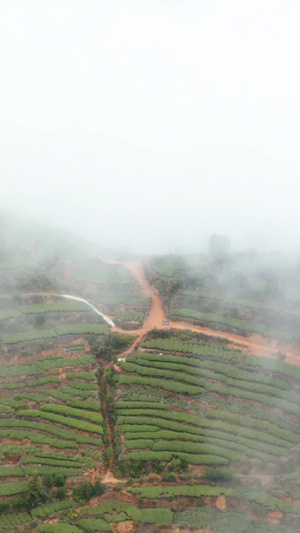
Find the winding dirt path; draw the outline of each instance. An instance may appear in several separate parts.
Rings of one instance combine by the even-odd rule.
[[[118,261],[104,257],[85,247],[82,247],[85,251],[98,258],[106,264],[119,264],[124,266],[130,272],[144,292],[147,297],[152,299],[149,313],[142,327],[134,330],[124,330],[113,325],[111,318],[105,315],[88,302],[79,297],[54,293],[26,293],[30,295],[42,294],[49,297],[56,296],[77,300],[84,301],[96,312],[103,317],[106,322],[110,324],[112,331],[128,335],[132,335],[136,337],[132,345],[119,356],[126,357],[131,354],[146,334],[155,328],[168,330],[172,329],[183,330],[187,330],[205,334],[214,337],[228,339],[233,347],[242,349],[245,354],[251,354],[261,357],[278,358],[278,351],[283,352],[286,356],[285,361],[300,368],[300,350],[290,345],[283,345],[275,339],[268,339],[258,334],[253,334],[246,337],[240,335],[191,324],[187,322],[172,322],[170,326],[161,323],[168,320],[165,314],[162,301],[156,289],[150,285],[146,278],[144,268],[141,263],[130,261]],[[113,433],[107,400],[107,386],[104,373],[101,380],[101,386],[102,398],[108,435],[108,442],[112,452],[106,474],[102,478],[102,482],[111,483],[117,483],[120,481],[115,478],[112,472],[114,467],[115,453],[114,446]],[[226,498],[218,500],[219,508],[226,509]]]
[[[141,341],[146,334],[154,328],[163,329],[173,329],[188,330],[216,337],[227,339],[231,341],[233,347],[242,349],[248,355],[255,355],[261,357],[278,358],[279,351],[286,355],[285,362],[289,363],[300,368],[300,349],[295,348],[289,344],[283,345],[276,339],[265,338],[258,334],[251,334],[246,337],[240,335],[191,324],[187,322],[172,322],[170,326],[164,326],[162,322],[168,320],[164,312],[162,301],[154,287],[150,285],[146,278],[144,268],[141,263],[134,261],[119,261],[105,257],[86,246],[78,245],[84,250],[91,255],[96,257],[106,264],[117,264],[122,265],[129,270],[138,283],[142,288],[146,296],[151,298],[151,306],[149,314],[142,327],[135,330],[123,330],[117,327],[113,327],[112,331],[133,335],[136,339],[133,345],[121,355],[127,357]]]
[[[102,317],[111,327],[113,332],[118,332],[124,334],[135,336],[134,344],[120,355],[125,358],[132,353],[138,344],[140,344],[144,336],[154,328],[167,330],[171,329],[188,330],[205,334],[212,337],[217,337],[230,340],[232,347],[241,349],[248,355],[255,355],[260,357],[277,358],[280,351],[286,355],[285,362],[300,367],[300,350],[289,344],[283,345],[278,340],[264,337],[258,334],[251,334],[246,337],[238,334],[214,329],[208,327],[195,325],[188,322],[172,322],[170,326],[164,326],[161,322],[169,320],[165,315],[162,301],[156,289],[150,285],[146,278],[144,268],[141,263],[129,261],[118,261],[104,257],[89,249],[84,247],[85,251],[98,258],[106,264],[118,264],[122,265],[129,270],[132,275],[143,290],[145,295],[151,299],[151,304],[150,311],[144,323],[141,328],[132,330],[125,330],[113,325],[112,319],[104,314],[87,301],[80,297],[63,294],[46,292],[30,293],[25,293],[26,296],[39,295],[61,297],[76,300],[83,301]]]
[[[168,320],[164,312],[162,301],[154,287],[150,285],[146,278],[144,268],[142,264],[137,262],[120,262],[106,258],[90,250],[85,248],[87,252],[97,257],[107,264],[120,264],[129,270],[138,283],[142,288],[146,296],[152,298],[150,312],[142,327],[138,329],[130,331],[115,327],[112,330],[120,333],[133,335],[137,337],[133,346],[121,355],[125,357],[130,354],[148,332],[155,328],[162,329],[173,329],[188,330],[230,340],[233,347],[242,349],[248,355],[255,355],[261,357],[278,358],[278,352],[282,352],[286,355],[285,362],[300,367],[300,350],[290,345],[282,345],[278,340],[274,339],[266,338],[258,334],[251,334],[246,337],[233,333],[213,329],[206,327],[194,325],[187,322],[172,322],[170,326],[164,326],[162,322]]]

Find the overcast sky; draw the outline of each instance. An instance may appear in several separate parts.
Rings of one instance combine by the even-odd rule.
[[[230,235],[234,247],[300,248],[300,92],[299,67],[300,33],[300,3],[293,0],[135,0],[0,0],[1,83],[0,88],[1,189],[0,208],[26,214],[30,217],[69,230],[106,245],[145,252],[197,251],[213,232]]]

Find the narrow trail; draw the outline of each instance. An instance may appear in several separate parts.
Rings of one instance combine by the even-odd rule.
[[[300,350],[290,345],[282,345],[275,339],[268,339],[258,334],[252,334],[246,337],[233,333],[213,329],[191,324],[187,322],[174,322],[170,325],[163,325],[163,322],[168,320],[164,312],[163,303],[156,289],[150,285],[146,278],[144,268],[142,264],[134,261],[118,261],[107,258],[85,247],[81,246],[88,253],[98,258],[106,264],[114,264],[123,265],[130,272],[144,292],[147,297],[151,298],[151,304],[149,313],[142,327],[134,330],[124,330],[115,326],[111,318],[105,315],[86,300],[77,296],[47,292],[41,293],[28,293],[25,295],[42,295],[50,297],[61,297],[84,302],[88,305],[110,325],[112,331],[136,337],[132,345],[118,356],[125,358],[133,352],[137,345],[141,343],[144,336],[149,332],[155,328],[165,330],[175,329],[178,330],[187,330],[205,334],[211,337],[216,337],[226,339],[230,341],[232,347],[242,349],[247,355],[251,354],[262,357],[278,358],[278,352],[281,351],[286,355],[285,361],[300,368]],[[104,371],[101,381],[100,388],[108,439],[109,448],[112,452],[106,472],[101,481],[112,484],[121,481],[114,477],[113,472],[115,461],[115,448],[107,398],[107,385]],[[113,366],[112,361],[104,368],[109,368]],[[226,506],[226,502],[221,501],[219,505]]]
[[[122,265],[129,270],[138,283],[142,288],[146,296],[150,297],[152,301],[149,315],[141,328],[134,330],[123,330],[117,327],[112,328],[112,330],[120,333],[133,335],[137,337],[133,347],[121,354],[125,357],[131,353],[136,345],[140,343],[144,335],[155,328],[168,330],[170,329],[188,330],[216,337],[227,339],[232,342],[232,347],[240,348],[248,355],[255,355],[260,357],[277,358],[278,352],[282,352],[286,355],[285,362],[289,363],[300,368],[300,350],[295,348],[289,344],[283,345],[277,340],[264,337],[258,334],[251,334],[246,337],[242,335],[195,325],[185,322],[172,322],[170,326],[164,326],[162,322],[168,320],[164,312],[162,301],[155,288],[151,286],[146,278],[142,263],[127,261],[118,261],[104,257],[85,247],[85,251],[98,258],[106,264],[118,264]]]
[[[58,293],[42,292],[31,292],[27,293],[22,293],[22,296],[33,296],[40,295],[38,296],[56,297],[60,297],[66,299],[68,299],[85,303],[88,306],[97,314],[102,317],[107,324],[112,327],[114,327],[115,326],[113,321],[109,317],[104,314],[98,309],[96,307],[86,300],[80,297],[72,295]]]
[[[113,320],[104,314],[89,302],[79,296],[48,292],[24,293],[25,296],[41,295],[51,297],[60,297],[84,302],[90,307],[107,322],[114,332],[135,336],[136,338],[132,346],[120,355],[127,357],[142,340],[144,336],[154,328],[167,330],[171,329],[188,330],[214,337],[224,338],[230,341],[232,347],[239,348],[249,355],[253,354],[260,357],[278,358],[278,353],[282,352],[286,355],[285,362],[289,363],[300,368],[300,350],[289,344],[283,345],[278,340],[264,337],[258,334],[252,334],[245,336],[203,326],[194,325],[188,322],[172,322],[170,326],[163,325],[162,322],[168,320],[164,312],[162,301],[155,288],[151,286],[146,278],[143,266],[141,263],[129,261],[118,261],[104,257],[89,249],[84,246],[85,251],[98,258],[106,264],[117,264],[122,265],[129,270],[143,290],[145,295],[151,299],[151,304],[150,311],[142,327],[138,329],[130,330],[124,330],[114,325]]]

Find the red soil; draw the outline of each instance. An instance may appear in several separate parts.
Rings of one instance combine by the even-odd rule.
[[[300,367],[300,350],[290,345],[281,345],[278,340],[265,338],[258,334],[252,334],[246,337],[233,333],[221,331],[184,322],[172,322],[171,327],[174,329],[187,330],[203,333],[210,336],[223,338],[231,341],[233,347],[240,348],[248,355],[252,354],[261,357],[278,358],[279,352],[286,354],[285,362]],[[137,338],[133,346],[122,354],[122,356],[128,356],[141,341],[144,335],[155,328],[162,329],[169,329],[170,326],[163,326],[162,321],[168,320],[164,312],[162,301],[155,288],[151,286],[146,278],[143,266],[141,263],[125,261],[123,262],[109,259],[98,254],[89,249],[85,248],[85,251],[97,257],[104,262],[108,264],[121,264],[128,269],[141,287],[146,295],[152,299],[150,312],[142,327],[138,329],[130,331],[115,327],[111,330],[136,336]]]
[[[235,348],[240,348],[248,355],[252,354],[261,357],[278,358],[280,352],[285,354],[285,362],[300,367],[300,349],[288,344],[283,346],[278,340],[274,339],[266,338],[258,334],[251,334],[246,337],[234,333],[226,332],[191,324],[187,322],[172,322],[171,327],[174,329],[187,330],[205,334],[210,336],[224,338],[232,342],[231,346]],[[142,327],[138,329],[130,330],[125,330],[113,326],[112,331],[135,336],[134,344],[121,355],[126,357],[131,353],[142,340],[145,335],[154,328],[163,329],[169,329],[170,326],[165,326],[161,323],[168,320],[164,312],[163,303],[155,288],[151,286],[146,278],[143,265],[137,262],[127,261],[123,262],[104,257],[89,249],[82,247],[85,251],[98,258],[106,264],[121,264],[128,269],[142,289],[145,295],[151,299],[151,304],[150,311]],[[60,296],[59,294],[43,293],[27,293],[28,296],[32,294],[42,294],[49,297],[54,296]]]

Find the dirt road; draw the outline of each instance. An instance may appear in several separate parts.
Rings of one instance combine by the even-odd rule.
[[[112,331],[135,336],[136,338],[132,346],[121,355],[127,357],[142,340],[145,335],[154,328],[167,330],[172,329],[188,330],[216,337],[227,339],[232,343],[230,346],[241,349],[248,355],[252,354],[261,357],[278,358],[279,352],[286,354],[285,362],[289,363],[300,368],[300,349],[296,348],[291,345],[282,345],[278,340],[274,339],[266,338],[258,334],[251,334],[246,337],[233,333],[218,330],[196,325],[186,322],[172,322],[170,327],[161,323],[168,320],[164,312],[163,304],[161,299],[155,288],[151,286],[146,278],[144,268],[142,264],[134,261],[117,261],[113,259],[104,257],[93,250],[86,247],[81,247],[88,253],[98,258],[106,264],[119,264],[124,266],[130,272],[144,292],[147,297],[151,298],[151,302],[150,311],[142,327],[138,329],[130,330],[124,330],[115,326],[112,327]],[[32,294],[41,294],[49,296],[57,296],[84,301],[106,320],[111,326],[113,323],[111,318],[104,315],[100,311],[95,309],[93,305],[77,296],[59,294],[43,293],[27,293],[27,295]]]
[[[163,329],[177,329],[193,331],[215,337],[218,337],[230,340],[236,348],[240,348],[248,355],[252,354],[261,357],[277,358],[280,351],[286,355],[286,362],[300,367],[300,350],[290,345],[282,345],[278,340],[265,338],[258,334],[252,334],[246,337],[232,333],[195,325],[185,322],[172,322],[170,327],[162,325],[162,321],[168,320],[164,312],[163,304],[155,288],[151,286],[146,278],[143,265],[136,262],[120,262],[106,258],[96,253],[86,249],[90,253],[96,256],[104,262],[110,264],[121,264],[129,270],[138,283],[142,288],[146,296],[150,297],[152,301],[149,315],[140,329],[128,331],[124,331],[120,328],[113,328],[113,331],[138,336],[133,346],[122,355],[127,355],[132,352],[134,347],[140,342],[144,335],[154,328]]]

